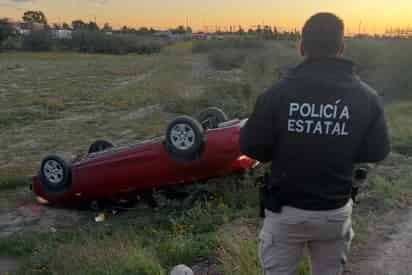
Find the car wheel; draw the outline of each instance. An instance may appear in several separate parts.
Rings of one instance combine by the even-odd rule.
[[[104,140],[96,140],[89,148],[88,153],[90,154],[94,153],[101,152],[114,147],[114,146],[111,142]]]
[[[171,158],[178,162],[186,163],[191,162],[199,158],[202,154],[205,142],[205,137],[203,128],[198,121],[188,116],[180,116],[170,123],[167,128],[166,133],[165,144],[166,150]]]
[[[43,160],[41,165],[40,174],[41,181],[47,191],[54,192],[61,192],[65,191],[71,182],[71,165],[62,158],[58,156],[54,155],[50,155]]]
[[[216,107],[211,107],[204,110],[197,115],[197,118],[205,130],[208,129],[215,129],[219,127],[219,124],[228,121],[228,117],[224,111]]]

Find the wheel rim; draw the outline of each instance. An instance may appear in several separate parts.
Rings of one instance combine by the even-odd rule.
[[[196,137],[195,133],[193,129],[190,125],[181,123],[177,124],[172,128],[170,136],[172,144],[178,149],[181,150],[187,150],[191,148],[195,143],[196,141]]]
[[[62,182],[64,177],[64,170],[62,165],[56,161],[54,160],[48,160],[45,164],[43,168],[43,171],[44,175],[49,182],[56,185]]]

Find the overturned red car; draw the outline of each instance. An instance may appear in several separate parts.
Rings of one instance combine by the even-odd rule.
[[[38,198],[49,203],[66,205],[107,199],[132,192],[142,192],[190,183],[244,171],[256,166],[258,162],[243,155],[240,151],[238,139],[240,131],[246,120],[237,119],[228,121],[227,117],[219,108],[210,108],[199,114],[197,119],[187,116],[179,116],[168,125],[164,136],[121,147],[115,147],[109,142],[101,140],[92,144],[87,155],[71,163],[56,155],[47,156],[42,162],[37,176],[33,177],[31,185],[32,189]]]

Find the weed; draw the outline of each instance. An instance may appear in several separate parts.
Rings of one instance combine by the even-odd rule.
[[[257,249],[258,243],[256,239],[249,239],[238,236],[229,236],[225,235],[221,240],[221,244],[218,251],[218,259],[222,264],[223,274],[253,275],[262,274],[262,271]],[[302,275],[310,275],[310,269],[309,260],[306,256],[299,265],[297,274]]]
[[[291,67],[301,60],[296,53],[296,42],[278,41],[229,40],[225,41],[201,41],[191,44],[186,42],[170,46],[159,55],[143,56],[116,56],[51,52],[43,53],[13,53],[1,54],[0,99],[1,156],[0,189],[7,189],[26,184],[27,175],[35,173],[39,162],[44,155],[52,151],[74,152],[86,149],[94,139],[104,136],[117,144],[161,133],[175,114],[183,113],[193,115],[205,107],[216,106],[226,111],[231,118],[248,116],[255,100],[274,80],[283,77]],[[88,223],[80,224],[64,229],[58,228],[56,233],[22,233],[0,240],[0,253],[23,257],[26,261],[23,274],[165,274],[174,265],[183,263],[187,265],[216,255],[224,274],[260,274],[255,231],[241,237],[231,235],[236,229],[229,226],[243,219],[257,216],[257,190],[252,176],[239,181],[238,175],[214,180],[200,187],[215,195],[213,199],[203,199],[191,206],[167,203],[165,209],[133,211],[120,217],[111,217],[105,225]],[[386,108],[394,152],[411,155],[412,131],[410,92],[411,84],[409,49],[410,41],[350,41],[348,55],[361,64],[359,72],[364,79],[385,94]],[[390,159],[378,166],[361,196],[362,204],[355,208],[354,225],[356,232],[355,247],[361,247],[366,243],[370,227],[382,212],[410,204],[412,197],[410,159],[393,153]],[[231,70],[220,71],[208,65],[209,59],[217,51],[222,51],[214,57]],[[251,231],[258,227],[257,218],[241,224],[251,227]],[[307,259],[301,268],[301,274],[308,274]],[[155,113],[144,112],[148,106],[158,106]]]
[[[394,150],[400,153],[408,155],[412,155],[412,120],[411,118],[412,114],[412,110],[410,102],[403,102],[401,103],[395,103],[389,104],[386,108],[387,117],[390,128],[390,132],[391,140],[393,144],[392,146]]]
[[[0,172],[0,190],[10,189],[14,189],[18,187],[26,185],[28,186],[29,181],[29,177],[23,176],[27,173],[26,171],[22,171],[22,169],[1,169]]]
[[[228,49],[236,50],[237,49],[248,49],[255,50],[264,47],[264,42],[260,40],[253,39],[249,39],[233,38],[234,39],[219,40],[199,41],[195,41],[192,48],[194,53],[203,53],[217,50]]]
[[[209,56],[209,62],[215,69],[220,70],[229,70],[237,68],[241,68],[242,66],[245,62],[247,57],[248,51],[244,50],[228,49],[218,49],[220,50],[215,50],[210,53]]]

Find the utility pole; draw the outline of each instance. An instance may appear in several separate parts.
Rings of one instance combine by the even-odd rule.
[[[358,35],[362,34],[361,33],[362,21],[362,19],[359,24],[358,31]]]

